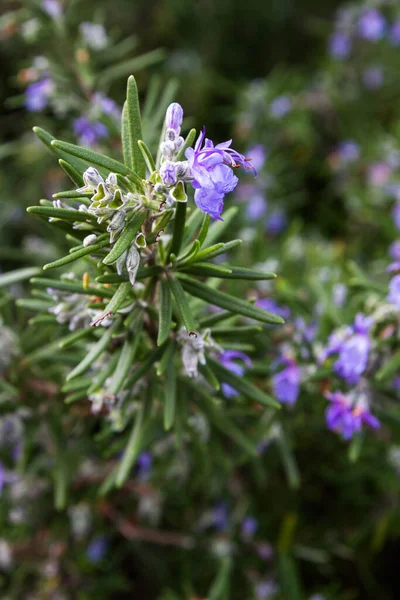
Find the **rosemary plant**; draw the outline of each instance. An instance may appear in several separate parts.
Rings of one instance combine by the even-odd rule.
[[[55,139],[44,130],[35,127],[35,133],[55,154],[74,185],[73,189],[54,194],[54,200],[41,200],[39,205],[28,208],[28,212],[46,220],[63,234],[71,247],[66,255],[43,266],[44,272],[55,271],[60,277],[35,277],[30,280],[37,293],[33,300],[20,300],[19,304],[40,313],[30,321],[33,327],[45,326],[57,331],[56,346],[68,353],[70,367],[63,388],[66,403],[90,402],[92,412],[101,413],[123,440],[123,455],[106,485],[123,485],[139,453],[151,440],[162,422],[166,431],[175,428],[177,439],[184,434],[186,417],[191,413],[203,413],[214,427],[254,455],[256,447],[225,414],[225,403],[233,397],[241,404],[243,398],[258,405],[277,408],[279,404],[250,380],[250,374],[243,378],[245,367],[234,361],[243,360],[247,368],[252,363],[241,350],[248,337],[261,331],[263,325],[284,323],[282,318],[220,289],[226,280],[270,280],[275,274],[213,261],[241,244],[241,239],[222,241],[236,213],[235,207],[228,208],[221,219],[224,195],[233,189],[238,181],[233,171],[237,166],[252,169],[250,161],[231,148],[230,141],[216,146],[201,133],[193,148],[196,132],[192,129],[184,140],[180,134],[183,112],[179,104],[174,103],[168,107],[156,158],[152,154],[143,139],[137,86],[134,77],[129,77],[122,117],[123,162],[75,145]],[[188,199],[188,188],[195,188],[194,203]],[[55,348],[53,340],[48,348],[51,354]]]

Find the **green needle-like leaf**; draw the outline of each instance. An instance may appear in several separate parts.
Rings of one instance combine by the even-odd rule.
[[[100,338],[91,348],[88,353],[85,357],[69,374],[66,379],[69,381],[83,374],[93,363],[107,348],[118,325],[119,325],[119,321],[115,320],[113,324],[105,330],[103,334]]]
[[[161,279],[159,282],[159,319],[158,330],[157,345],[161,346],[167,339],[171,330],[172,316],[172,302],[171,293],[166,279]]]
[[[122,348],[117,365],[111,380],[108,391],[112,394],[117,394],[122,388],[126,382],[126,379],[134,361],[139,344],[140,338],[140,332],[136,331],[134,339],[130,338],[126,339]]]
[[[126,226],[123,232],[113,246],[111,251],[106,256],[103,260],[103,264],[112,264],[117,261],[124,252],[129,248],[142,225],[146,216],[146,211],[138,211]]]
[[[104,313],[97,319],[96,323],[101,323],[105,318],[109,316],[113,316],[118,310],[121,306],[128,295],[132,288],[130,282],[121,283],[111,299],[106,306]]]
[[[146,165],[147,169],[150,174],[154,172],[156,169],[155,165],[154,160],[149,149],[145,143],[141,140],[138,141],[139,148],[142,154],[143,159]]]
[[[69,155],[77,157],[84,161],[90,165],[96,165],[102,167],[110,172],[119,173],[123,175],[128,175],[132,172],[130,169],[118,161],[96,152],[70,143],[57,140],[53,140],[51,143],[52,147],[63,151]]]
[[[173,235],[171,246],[170,250],[169,255],[173,254],[176,256],[178,256],[182,243],[184,234],[185,221],[186,217],[186,203],[181,202],[177,202],[174,222]]]
[[[168,277],[168,283],[171,291],[173,295],[181,318],[186,329],[188,333],[196,332],[196,327],[192,312],[190,308],[189,304],[182,287],[178,280],[173,277]]]
[[[15,283],[17,283],[25,280],[31,278],[31,277],[40,273],[41,269],[36,267],[29,267],[25,268],[17,269],[7,273],[0,274],[0,288],[9,286]]]
[[[57,208],[50,206],[32,206],[27,208],[27,212],[31,214],[36,214],[41,216],[48,217],[63,219],[67,221],[74,222],[82,222],[97,223],[97,218],[92,214],[72,209]]]
[[[190,294],[203,300],[211,305],[215,305],[235,313],[269,324],[283,324],[284,320],[278,316],[254,306],[247,302],[215,289],[212,289],[206,285],[197,281],[182,273],[178,273],[177,276],[181,282],[184,289]]]
[[[176,160],[179,161],[185,160],[185,152],[188,147],[192,146],[193,143],[196,137],[196,131],[195,129],[191,129],[188,134],[181,149],[180,150],[177,155]]]
[[[69,263],[73,262],[79,258],[90,254],[94,254],[109,245],[109,240],[104,240],[96,244],[93,244],[79,250],[77,250],[70,254],[66,256],[51,263],[44,265],[43,270],[48,270],[53,268],[57,268]]]
[[[78,187],[82,186],[83,184],[83,178],[81,174],[74,167],[64,160],[63,159],[59,159],[59,164],[61,167],[70,178],[74,184]]]
[[[139,177],[144,178],[146,174],[146,168],[142,153],[138,143],[143,138],[142,129],[138,91],[135,79],[133,76],[129,76],[127,84],[127,98],[126,103],[129,128],[130,157],[132,162],[129,166],[132,170],[136,172]]]
[[[168,431],[172,426],[174,422],[175,415],[176,401],[176,382],[177,384],[176,376],[176,372],[175,365],[173,360],[171,360],[168,365],[166,372],[165,391],[164,418],[164,428]]]

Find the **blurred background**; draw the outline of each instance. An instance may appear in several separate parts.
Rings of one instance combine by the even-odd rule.
[[[129,74],[134,73],[139,85],[146,141],[155,150],[166,105],[178,100],[185,109],[185,129],[207,125],[207,134],[216,142],[234,138],[234,147],[252,157],[260,176],[255,180],[244,174],[231,202],[240,205],[240,215],[234,226],[245,242],[240,259],[244,265],[263,264],[281,275],[274,291],[255,289],[256,296],[271,295],[287,313],[290,335],[300,314],[310,325],[318,321],[320,337],[326,339],[333,327],[349,323],[357,303],[370,301],[362,289],[353,303],[346,303],[344,281],[351,263],[382,276],[385,270],[389,245],[395,241],[400,225],[400,75],[400,6],[396,0],[373,0],[352,4],[329,0],[198,0],[112,0],[3,0],[0,9],[0,99],[0,272],[24,266],[40,266],[68,247],[46,223],[27,214],[26,207],[66,187],[66,178],[52,154],[33,136],[32,126],[41,126],[58,138],[91,147],[120,159],[120,115]],[[270,433],[257,461],[247,462],[231,448],[225,454],[210,440],[206,454],[200,424],[196,443],[177,454],[168,439],[161,439],[138,460],[127,499],[121,490],[99,500],[95,494],[113,454],[102,444],[95,448],[96,425],[76,425],[86,414],[73,407],[74,431],[83,442],[69,451],[79,454],[80,467],[66,511],[54,510],[51,491],[51,456],[54,448],[35,408],[59,376],[49,371],[46,387],[25,392],[26,407],[10,420],[7,402],[1,401],[0,446],[15,449],[23,435],[28,440],[32,471],[17,482],[0,462],[0,596],[5,599],[75,599],[128,598],[168,600],[235,599],[394,600],[400,597],[400,541],[399,475],[400,465],[398,387],[391,394],[396,408],[380,418],[392,427],[367,441],[361,453],[324,429],[320,389],[303,394],[301,410],[285,413],[284,425],[289,445]],[[15,337],[26,329],[26,316],[17,309],[10,318]],[[285,339],[273,330],[269,355]],[[1,353],[12,346],[12,337],[3,333]],[[19,283],[12,290],[13,297],[28,294]],[[36,368],[28,361],[24,365],[34,378]],[[33,341],[26,339],[28,353]]]

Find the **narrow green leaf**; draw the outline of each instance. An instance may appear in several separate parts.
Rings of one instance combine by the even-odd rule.
[[[103,334],[100,338],[91,348],[88,353],[84,358],[69,374],[65,380],[69,381],[83,374],[104,351],[105,351],[109,344],[116,329],[119,324],[119,320],[115,320],[113,324],[105,330]]]
[[[109,240],[103,240],[103,241],[89,246],[80,250],[77,250],[70,254],[66,256],[51,263],[49,263],[43,266],[43,270],[48,270],[53,268],[57,268],[69,263],[73,262],[79,258],[90,254],[94,254],[109,245]]]
[[[206,380],[212,387],[214,390],[219,391],[220,389],[220,383],[218,379],[213,372],[209,367],[207,364],[201,365],[200,363],[199,368],[199,369],[202,374]]]
[[[16,269],[16,270],[0,274],[0,288],[12,285],[12,284],[20,282],[30,278],[35,275],[40,273],[41,269],[36,267],[28,267],[26,268]]]
[[[180,150],[177,155],[176,160],[179,161],[185,160],[185,152],[188,147],[192,146],[193,143],[196,137],[196,131],[195,129],[191,129],[188,134],[181,149]]]
[[[224,266],[215,264],[198,262],[180,267],[181,270],[192,275],[203,277],[209,277],[226,278],[230,275],[231,271]]]
[[[159,376],[163,375],[167,368],[169,364],[173,359],[175,351],[175,344],[173,340],[170,340],[166,345],[162,356],[156,371],[158,377]]]
[[[154,172],[156,169],[155,165],[154,160],[149,149],[145,143],[141,140],[138,141],[139,148],[142,154],[143,159],[146,165],[147,169],[150,174]]]
[[[57,208],[50,206],[32,206],[27,208],[27,213],[34,214],[50,218],[50,217],[62,219],[71,222],[80,222],[97,223],[97,218],[92,214],[73,209]]]
[[[128,274],[122,274],[120,275],[116,273],[108,273],[97,277],[96,278],[96,282],[101,283],[108,284],[121,283],[125,281],[128,281],[129,277]]]
[[[300,485],[300,476],[297,465],[290,443],[289,439],[285,431],[281,425],[281,430],[277,440],[281,455],[283,464],[285,470],[289,485],[291,489],[298,489]]]
[[[34,286],[69,291],[73,293],[106,297],[112,297],[114,293],[110,288],[90,286],[84,287],[82,284],[76,283],[67,279],[61,279],[61,280],[41,278],[34,277],[29,282]]]
[[[234,338],[240,337],[241,335],[248,336],[252,334],[256,334],[262,332],[263,330],[261,326],[237,326],[233,327],[216,327],[212,329],[212,333],[213,337]]]
[[[215,305],[235,313],[269,324],[281,324],[285,321],[280,317],[269,312],[254,306],[247,302],[220,291],[212,289],[206,285],[197,281],[182,273],[178,273],[177,275],[182,284],[183,288],[190,294],[203,300],[211,305]]]
[[[279,579],[282,585],[284,597],[293,600],[303,600],[303,594],[301,590],[301,586],[295,562],[292,556],[287,552],[282,552],[278,552],[278,562],[280,575]]]
[[[394,354],[378,372],[376,375],[376,379],[379,381],[386,379],[393,376],[400,367],[400,350]]]
[[[163,353],[165,348],[162,346],[156,348],[149,353],[146,358],[143,359],[140,364],[133,373],[128,380],[127,385],[128,389],[132,388],[135,383],[143,376],[149,371],[151,370],[155,363],[160,357]]]
[[[167,339],[171,330],[172,318],[172,300],[170,290],[166,279],[161,279],[159,282],[159,292],[160,296],[159,303],[159,319],[158,330],[157,345],[161,346]]]
[[[219,568],[217,576],[214,581],[210,590],[207,597],[208,600],[228,600],[230,596],[229,591],[231,570],[232,568],[232,560],[229,556],[222,559],[220,568]]]
[[[95,324],[100,324],[106,317],[113,316],[118,310],[121,306],[128,295],[132,288],[130,282],[121,283],[110,300],[106,305],[104,313],[96,320]]]
[[[69,155],[77,157],[93,165],[97,165],[112,172],[119,173],[123,175],[129,175],[131,171],[128,167],[117,161],[106,156],[88,149],[70,143],[57,140],[53,140],[51,143],[52,147],[62,150]]]
[[[80,391],[87,388],[91,385],[92,381],[92,377],[88,376],[83,376],[72,381],[64,384],[61,390],[64,393]]]
[[[128,108],[126,100],[123,106],[121,121],[121,139],[123,155],[124,164],[130,168],[133,164],[132,155],[131,151],[130,134],[128,114]]]
[[[232,279],[249,280],[270,280],[276,278],[276,274],[269,272],[263,272],[255,270],[242,267],[237,267],[229,265],[222,265],[231,272],[224,273],[225,275],[221,274],[220,278]],[[197,262],[194,266],[198,267]]]
[[[224,254],[233,248],[238,246],[243,242],[239,238],[226,243],[219,243],[209,247],[201,251],[193,258],[190,261],[192,264],[206,260],[208,261],[217,256]]]
[[[74,331],[70,334],[63,338],[59,342],[59,348],[66,348],[74,344],[78,341],[88,336],[93,334],[93,329],[89,327],[89,328],[82,329],[77,331]]]
[[[237,317],[230,311],[226,311],[222,310],[215,313],[202,318],[199,322],[200,328],[210,327],[225,320],[231,319]]]
[[[207,363],[214,372],[221,383],[222,382],[227,383],[239,392],[248,398],[258,403],[280,409],[281,407],[279,402],[256,387],[245,377],[240,377],[231,371],[227,369],[217,361],[208,356]]]
[[[137,211],[129,222],[115,244],[113,246],[111,250],[103,260],[103,263],[108,265],[116,262],[121,255],[129,248],[142,225],[146,217],[146,211]]]
[[[195,209],[186,220],[184,233],[183,246],[186,246],[191,241],[193,237],[196,233],[198,228],[200,227],[203,220],[204,213],[197,208]],[[196,240],[198,237],[196,234]]]
[[[177,256],[180,250],[182,244],[184,233],[185,222],[186,216],[186,203],[180,202],[176,202],[176,209],[174,221],[173,235],[169,255],[174,254]]]
[[[177,265],[178,267],[182,267],[184,265],[196,256],[200,249],[200,244],[199,240],[195,240],[191,247],[185,252],[178,257],[177,258]]]
[[[161,61],[165,58],[165,51],[162,49],[154,49],[139,56],[128,59],[113,65],[101,71],[95,88],[104,88],[114,81],[120,79],[133,72],[137,72]]]
[[[112,394],[117,394],[122,388],[126,381],[127,376],[131,368],[135,358],[141,336],[139,332],[137,332],[134,339],[128,338],[125,341],[121,351],[117,365],[112,377],[108,391]]]
[[[173,295],[181,318],[186,329],[190,333],[195,333],[196,327],[192,312],[190,308],[189,304],[181,285],[178,280],[173,277],[168,277],[168,284]]]
[[[135,79],[132,75],[128,78],[127,87],[127,97],[126,101],[127,105],[127,112],[129,128],[130,151],[130,155],[132,162],[130,166],[131,169],[136,172],[139,177],[144,178],[146,174],[146,169],[145,164],[140,147],[138,145],[138,141],[142,139],[142,129],[138,91]]]
[[[166,372],[165,391],[164,418],[164,429],[168,431],[172,426],[174,422],[175,415],[176,401],[176,372],[175,365],[173,360],[171,360],[168,365]]]
[[[120,356],[120,351],[114,352],[109,361],[96,377],[94,378],[92,384],[87,391],[88,396],[89,395],[100,390],[107,379],[113,374]]]
[[[210,215],[206,214],[204,214],[204,215],[201,227],[199,233],[198,238],[197,238],[199,242],[201,247],[206,238],[208,233],[211,220],[211,219]]]
[[[70,178],[74,184],[78,187],[82,186],[83,184],[83,178],[81,174],[71,165],[67,162],[62,159],[59,159],[59,164],[61,167]]]

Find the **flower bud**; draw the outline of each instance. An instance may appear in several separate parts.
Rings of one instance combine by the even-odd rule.
[[[86,191],[91,191],[97,188],[99,184],[104,182],[103,178],[97,170],[91,167],[85,171],[83,175]],[[85,188],[81,188],[77,191],[83,190]]]
[[[83,241],[83,246],[86,247],[93,244],[96,240],[97,239],[97,235],[95,234],[91,234],[87,236],[86,236]]]
[[[161,166],[160,171],[160,175],[164,185],[173,185],[176,183],[177,179],[175,166],[173,162],[166,160]]]
[[[110,233],[110,243],[114,243],[116,237],[123,229],[125,225],[125,219],[126,215],[125,211],[119,211],[115,212],[106,230]]]
[[[178,136],[179,134],[183,119],[183,110],[180,104],[176,103],[170,104],[167,110],[166,115],[166,128],[171,129],[175,131]]]

